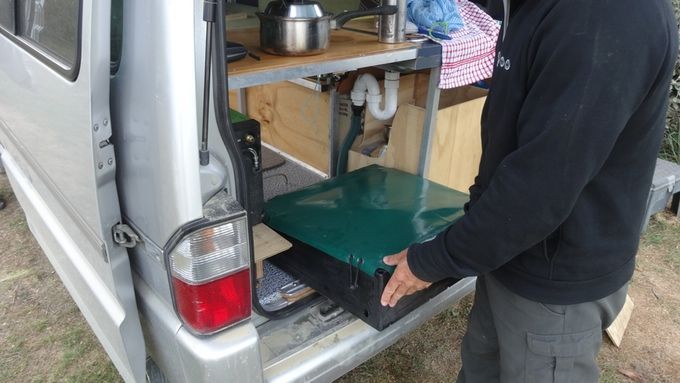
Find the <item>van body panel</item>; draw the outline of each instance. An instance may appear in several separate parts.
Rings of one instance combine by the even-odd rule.
[[[44,199],[34,186],[41,178],[28,176],[9,152],[0,147],[3,162],[16,197],[23,209],[31,231],[90,326],[123,378],[127,382],[142,382],[144,378],[144,370],[145,350],[139,320],[131,287],[130,268],[125,251],[110,253],[111,263],[111,272],[103,275],[94,267],[87,254],[97,254],[97,250],[70,235],[66,229],[72,222],[64,211],[52,197]],[[107,279],[116,281],[113,289],[108,285]]]
[[[54,59],[48,54],[29,52],[12,40],[20,39],[27,44],[33,43],[21,37],[10,39],[5,34],[0,35],[0,113],[0,152],[12,186],[25,213],[31,230],[72,297],[123,377],[128,382],[143,381],[145,368],[145,348],[134,293],[127,250],[113,243],[112,229],[121,219],[115,178],[116,164],[113,147],[110,141],[112,123],[109,111],[110,34],[110,1],[82,0],[80,19],[80,53],[79,70],[74,80],[65,77],[45,61]],[[35,20],[41,20],[42,15],[37,15]]]
[[[119,173],[118,178],[122,209],[127,220],[143,232],[144,236],[161,249],[177,229],[186,223],[203,217],[199,170],[196,87],[203,79],[196,79],[194,33],[194,1],[176,1],[150,0],[145,1],[126,1],[123,10],[123,45],[120,65],[112,81],[112,113],[116,128],[114,132]]]

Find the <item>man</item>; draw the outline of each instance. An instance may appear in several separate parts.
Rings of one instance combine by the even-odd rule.
[[[676,23],[667,0],[511,0],[505,6],[505,20],[499,43],[493,81],[482,118],[483,155],[465,216],[429,242],[416,244],[384,261],[397,267],[382,296],[383,305],[394,306],[401,297],[415,292],[443,278],[478,276],[475,298],[461,352],[462,366],[457,382],[597,382],[599,372],[595,361],[601,345],[602,329],[608,327],[622,307],[633,271],[647,195],[664,129],[669,82],[678,52]]]

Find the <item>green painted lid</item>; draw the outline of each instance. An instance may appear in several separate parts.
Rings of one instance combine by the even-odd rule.
[[[239,112],[229,108],[230,118],[232,122],[233,123],[237,123],[245,121],[250,120],[247,116]]]
[[[353,257],[352,264],[371,276],[379,267],[391,272],[394,268],[381,262],[384,256],[397,253],[412,244],[430,239],[463,215],[463,205],[469,200],[467,195],[414,175],[393,169],[372,165],[276,198],[265,203],[265,222],[274,229],[296,239],[346,263]]]

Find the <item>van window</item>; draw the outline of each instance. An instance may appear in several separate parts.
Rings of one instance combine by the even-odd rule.
[[[15,5],[14,4],[14,0],[0,0],[0,27],[4,28],[9,31],[13,33],[14,31],[14,22],[15,16],[14,9]]]
[[[15,2],[16,20],[15,34],[32,41],[49,53],[62,61],[70,67],[74,67],[78,54],[78,41],[80,14],[80,0],[9,0]]]

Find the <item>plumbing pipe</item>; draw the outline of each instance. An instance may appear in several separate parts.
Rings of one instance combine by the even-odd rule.
[[[362,134],[362,116],[364,107],[362,106],[353,105],[352,108],[353,112],[352,116],[350,129],[342,144],[339,155],[336,167],[336,175],[341,175],[346,173],[347,171],[349,152],[358,135]]]
[[[397,108],[399,81],[399,73],[387,71],[385,74],[385,96],[384,109],[379,108],[382,100],[379,84],[375,77],[368,73],[360,75],[357,79],[351,93],[351,97],[354,105],[363,107],[364,103],[368,104],[368,111],[378,120],[387,120],[391,118],[395,115]]]

